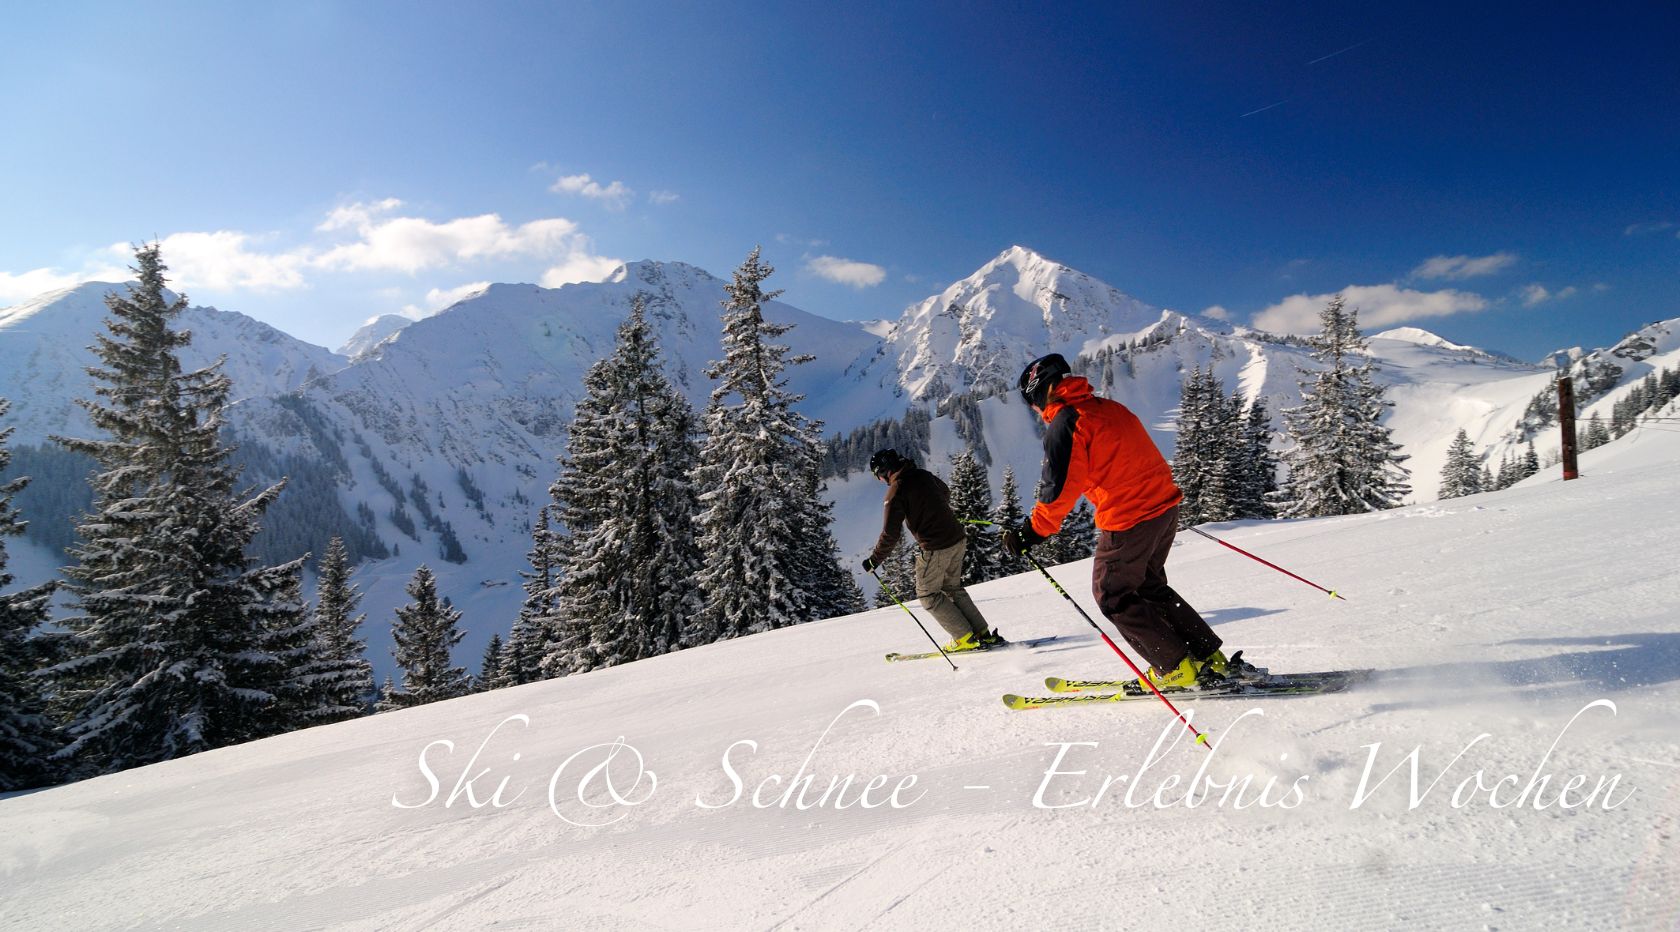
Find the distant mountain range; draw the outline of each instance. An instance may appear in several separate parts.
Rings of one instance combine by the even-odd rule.
[[[416,564],[429,562],[471,631],[459,660],[471,658],[493,631],[506,631],[517,609],[531,521],[546,496],[585,369],[608,352],[634,295],[642,293],[672,380],[698,409],[712,389],[702,370],[721,355],[719,323],[725,281],[685,263],[644,261],[624,265],[606,282],[549,288],[497,283],[424,320],[379,317],[333,354],[237,313],[194,306],[181,323],[195,335],[184,362],[202,366],[225,354],[239,400],[230,418],[252,481],[284,474],[294,479],[276,538],[293,549],[319,548],[332,533],[346,533],[359,555],[375,663],[389,669],[387,620]],[[1247,399],[1265,398],[1276,424],[1282,408],[1298,403],[1300,374],[1315,365],[1304,342],[1149,306],[1092,277],[1015,246],[967,277],[883,323],[836,322],[775,301],[765,309],[770,320],[793,325],[784,342],[816,359],[788,373],[805,413],[839,435],[919,408],[933,416],[926,449],[914,451],[938,469],[963,448],[982,448],[996,486],[1006,466],[1016,470],[1023,496],[1031,496],[1039,457],[1036,425],[1012,389],[1027,360],[1060,351],[1102,391],[1134,408],[1170,456],[1180,380],[1191,367],[1208,366]],[[1369,345],[1395,405],[1388,422],[1411,461],[1415,501],[1432,500],[1447,445],[1461,427],[1494,461],[1533,435],[1540,450],[1556,448],[1556,429],[1533,417],[1533,401],[1549,393],[1558,362],[1594,380],[1581,417],[1607,406],[1656,365],[1680,365],[1680,319],[1652,325],[1610,349],[1559,353],[1542,365],[1456,344],[1409,326],[1372,335]],[[0,396],[12,399],[13,448],[42,446],[50,434],[85,435],[90,428],[73,398],[89,396],[90,345],[105,315],[103,295],[119,286],[92,282],[0,311]],[[862,556],[878,531],[880,485],[854,471],[830,479],[838,540],[848,563]],[[51,553],[14,563],[22,584],[56,564]],[[66,522],[67,514],[25,514],[38,524]]]

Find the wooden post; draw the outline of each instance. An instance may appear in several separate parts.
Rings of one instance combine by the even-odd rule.
[[[1563,480],[1570,480],[1578,478],[1577,452],[1576,416],[1571,377],[1564,375],[1558,378],[1558,408],[1561,437]]]

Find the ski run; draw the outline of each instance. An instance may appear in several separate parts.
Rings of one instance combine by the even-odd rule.
[[[1672,929],[1680,918],[1680,751],[1679,436],[1653,431],[1583,456],[1579,482],[1540,475],[1511,490],[1345,518],[1213,526],[1210,532],[1336,589],[1336,601],[1194,535],[1180,535],[1168,572],[1231,647],[1272,672],[1378,668],[1381,674],[1342,692],[1278,700],[1179,701],[1211,743],[1203,750],[1155,699],[1022,715],[999,706],[1000,694],[1039,692],[1047,677],[1122,680],[1125,668],[1036,573],[974,587],[975,600],[1012,640],[1060,636],[1051,644],[958,657],[959,671],[940,663],[882,664],[885,650],[917,651],[926,640],[897,606],[780,630],[599,671],[303,731],[0,800],[0,927],[7,929],[1046,929]],[[1088,562],[1050,570],[1087,607]]]

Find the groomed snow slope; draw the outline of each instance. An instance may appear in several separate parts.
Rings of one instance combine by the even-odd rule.
[[[959,673],[938,662],[883,664],[885,650],[918,650],[926,641],[897,609],[820,622],[613,669],[285,736],[0,801],[0,926],[11,929],[447,928],[686,929],[1390,928],[1515,929],[1674,928],[1680,864],[1673,841],[1680,798],[1680,629],[1674,535],[1680,523],[1680,435],[1654,432],[1583,457],[1584,478],[1357,517],[1217,528],[1214,532],[1347,595],[1337,602],[1192,535],[1181,541],[1169,570],[1230,645],[1277,670],[1380,666],[1382,677],[1346,694],[1255,702],[1185,702],[1218,743],[1213,754],[1180,741],[1139,772],[1156,741],[1180,730],[1155,702],[1013,713],[997,702],[1001,692],[1041,693],[1044,676],[1118,676],[1123,667],[1037,576],[977,586],[976,601],[1009,636],[1063,635],[1040,649],[959,658]],[[906,808],[753,808],[753,788],[774,773],[790,779],[807,759],[816,798],[834,775],[917,775]],[[641,805],[590,810],[570,801],[579,778],[620,737],[658,777],[631,787],[628,749],[613,760],[621,794]],[[442,802],[480,743],[474,789],[482,808]],[[1036,809],[1034,800],[1062,742],[1075,742],[1042,795],[1043,805],[1077,804],[1117,777],[1098,804]],[[1416,747],[1422,801],[1411,809],[1406,768],[1382,781]],[[615,824],[580,828],[549,811],[549,778],[577,752],[554,789],[567,819]],[[1055,572],[1088,605],[1086,564]],[[428,758],[442,785],[428,806],[428,785],[415,761],[435,741]],[[1504,807],[1538,774],[1552,779],[1526,806]],[[719,760],[728,751],[746,790],[728,806],[732,785]],[[857,699],[880,705],[847,712],[813,752],[823,730]],[[1477,770],[1489,786],[1510,775],[1495,799],[1474,789]],[[1240,809],[1223,787],[1248,776]],[[1205,789],[1197,806],[1184,796],[1190,781]],[[1573,775],[1586,781],[1558,799]]]

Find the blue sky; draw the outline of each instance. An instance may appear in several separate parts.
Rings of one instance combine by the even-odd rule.
[[[0,306],[79,280],[121,274],[121,244],[160,237],[177,280],[195,301],[251,314],[305,339],[333,347],[376,313],[428,314],[478,282],[594,279],[624,259],[677,259],[725,275],[760,243],[789,302],[838,319],[889,317],[1020,243],[1159,306],[1300,330],[1324,295],[1347,288],[1369,329],[1412,323],[1452,339],[1533,358],[1562,345],[1605,345],[1643,323],[1680,314],[1680,8],[1673,4],[1537,5],[1170,4],[1008,4],[390,3],[186,4],[31,4],[8,10],[7,50],[0,58],[0,179],[7,202],[0,230]]]

